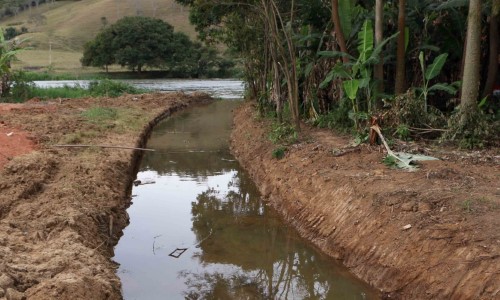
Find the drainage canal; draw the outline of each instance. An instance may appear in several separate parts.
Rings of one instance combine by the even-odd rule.
[[[128,210],[130,222],[116,248],[114,260],[121,265],[117,271],[123,286],[124,299],[375,299],[378,294],[365,284],[354,278],[333,260],[319,253],[301,239],[294,230],[282,222],[275,211],[264,203],[251,180],[229,152],[228,140],[231,128],[232,110],[238,105],[238,101],[222,100],[206,106],[191,108],[165,120],[156,127],[148,143],[148,147],[157,150],[144,156],[133,192],[133,203]]]

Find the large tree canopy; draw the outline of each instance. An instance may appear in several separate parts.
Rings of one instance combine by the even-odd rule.
[[[174,75],[182,77],[217,76],[224,76],[227,69],[233,66],[217,56],[216,50],[207,48],[198,43],[193,43],[184,33],[174,33],[174,28],[163,20],[140,16],[122,18],[114,24],[103,29],[94,39],[86,44],[81,62],[85,66],[103,67],[107,69],[110,64],[117,64],[141,72],[145,67],[168,70]]]
[[[97,35],[95,39],[86,44],[82,60],[82,64],[88,66],[106,66],[110,64],[115,63],[128,67],[133,70],[141,71],[145,66],[152,67],[164,66],[168,64],[170,59],[175,51],[173,47],[174,31],[172,26],[161,20],[140,16],[122,18],[114,24],[104,29]]]

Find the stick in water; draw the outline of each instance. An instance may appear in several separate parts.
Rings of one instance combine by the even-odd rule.
[[[52,145],[52,147],[95,147],[106,148],[125,149],[133,150],[150,151],[155,151],[154,149],[142,148],[132,147],[122,146],[104,145],[63,145],[59,144],[57,145]]]

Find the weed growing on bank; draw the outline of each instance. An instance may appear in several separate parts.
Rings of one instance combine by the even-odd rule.
[[[80,85],[68,86],[45,88],[36,87],[34,83],[25,76],[25,73],[19,73],[14,76],[14,82],[11,88],[11,94],[10,99],[3,99],[7,102],[23,102],[32,98],[46,99],[69,98],[96,97],[104,96],[107,97],[117,97],[124,94],[138,94],[148,92],[146,90],[135,87],[126,83],[107,79],[92,81],[86,86]]]

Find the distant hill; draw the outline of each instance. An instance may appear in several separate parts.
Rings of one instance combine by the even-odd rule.
[[[29,33],[22,34],[19,38],[27,38],[29,46],[33,49],[18,55],[22,62],[15,64],[19,67],[36,69],[40,67],[46,67],[51,63],[53,68],[59,69],[63,68],[72,69],[80,68],[79,60],[84,44],[95,36],[101,28],[115,22],[125,16],[140,15],[159,18],[174,26],[175,31],[184,32],[193,39],[197,38],[194,28],[188,20],[189,11],[172,0],[82,0],[80,1],[48,1],[37,6],[28,7],[13,16],[3,16],[0,20],[0,26],[4,29],[8,27],[13,27],[20,31],[23,27],[27,29]]]
[[[175,31],[183,32],[195,39],[196,34],[188,19],[189,11],[172,0],[83,0],[81,1],[63,1],[49,2],[24,10],[16,16],[2,18],[0,26],[4,28],[12,26],[18,29],[24,27],[28,29],[28,33],[22,36],[30,39],[31,46],[40,50],[45,50],[49,48],[51,42],[53,50],[60,50],[81,51],[85,42],[93,38],[102,27],[115,22],[116,20],[125,16],[140,15],[159,18],[174,26]]]

